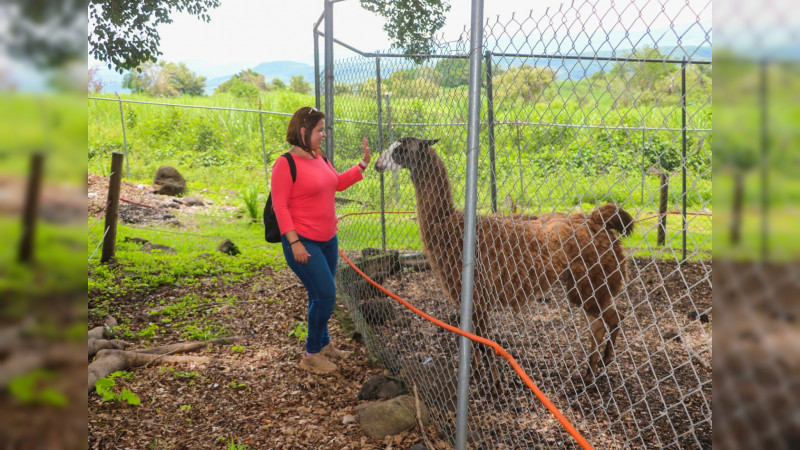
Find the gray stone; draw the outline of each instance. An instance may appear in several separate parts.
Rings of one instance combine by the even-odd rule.
[[[198,197],[192,196],[188,196],[183,199],[185,205],[190,206],[205,206],[205,204],[203,200]]]
[[[161,195],[170,195],[174,196],[179,195],[184,195],[187,191],[186,182],[182,175],[174,168],[170,166],[160,166],[157,171],[153,181],[153,185],[155,188],[154,192]]]
[[[381,375],[375,375],[368,380],[363,386],[358,396],[358,400],[367,400],[388,399],[408,393],[400,381]]]
[[[409,395],[405,395],[388,400],[360,405],[356,408],[360,424],[365,434],[370,438],[381,440],[387,436],[393,436],[413,428],[417,425],[415,398]],[[420,401],[421,420],[424,426],[430,423],[429,409]]]
[[[362,300],[359,304],[358,307],[365,321],[371,326],[378,326],[384,324],[385,322],[395,320],[396,316],[395,305],[394,301],[386,297],[380,298],[371,298]]]
[[[235,256],[241,253],[237,246],[229,239],[225,239],[217,248],[217,250],[228,255]]]
[[[178,252],[173,248],[168,246],[157,244],[153,244],[148,242],[142,245],[140,249],[141,251],[149,253],[153,251],[159,251],[163,253],[175,254]]]

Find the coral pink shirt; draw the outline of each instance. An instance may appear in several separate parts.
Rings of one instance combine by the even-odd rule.
[[[332,239],[337,231],[337,220],[335,208],[335,192],[344,190],[364,178],[357,164],[341,175],[322,158],[309,159],[292,155],[297,171],[296,181],[293,182],[288,161],[282,156],[272,165],[271,190],[273,205],[281,234],[294,230],[303,237],[318,241],[326,241]]]

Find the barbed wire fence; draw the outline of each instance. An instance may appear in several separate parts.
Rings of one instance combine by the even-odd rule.
[[[710,448],[712,439],[711,174],[711,27],[703,18],[711,2],[666,2],[656,10],[627,2],[601,12],[593,2],[575,2],[560,9],[487,20],[484,29],[477,228],[474,285],[476,334],[501,344],[591,446],[599,448]],[[467,31],[455,41],[437,40],[437,54],[414,56],[364,52],[335,40],[358,56],[334,62],[334,86],[336,146],[343,146],[367,136],[384,151],[400,136],[436,141],[404,140],[388,171],[352,187],[377,203],[379,214],[342,217],[339,227],[341,248],[354,264],[389,290],[430,315],[458,328],[464,216],[452,211],[465,205],[469,46]],[[418,388],[445,440],[456,441],[458,336],[428,322],[370,286],[343,264],[339,274],[338,289],[373,355],[395,376]],[[468,439],[473,448],[570,448],[578,444],[503,360],[477,348],[469,392]],[[605,203],[614,203],[634,216],[636,231],[618,241],[628,255],[625,260],[593,228],[591,212]],[[620,319],[613,357],[586,376],[597,348],[614,329],[614,315]],[[336,149],[337,161],[357,161],[356,148]],[[628,266],[623,284],[616,276]]]

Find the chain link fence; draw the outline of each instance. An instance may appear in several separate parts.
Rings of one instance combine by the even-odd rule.
[[[629,2],[601,10],[591,2],[577,2],[561,8],[486,20],[484,31],[474,302],[474,332],[501,345],[580,433],[596,448],[710,448],[712,443],[711,168],[711,43],[710,2],[666,2],[656,7]],[[373,173],[346,193],[338,206],[340,247],[364,273],[423,311],[457,328],[459,323],[467,152],[469,37],[466,32],[454,41],[438,41],[436,54],[414,56],[364,52],[333,64],[337,166],[344,167],[361,157],[357,144],[364,135],[382,152]],[[338,278],[339,291],[369,349],[391,374],[416,387],[446,441],[455,439],[458,337],[410,312],[341,263]],[[469,443],[474,448],[540,448],[577,446],[576,442],[504,360],[476,344],[469,395]]]

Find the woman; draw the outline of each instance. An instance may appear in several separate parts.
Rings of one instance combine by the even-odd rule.
[[[336,288],[334,278],[338,261],[337,221],[334,200],[335,192],[344,190],[362,179],[370,159],[370,152],[365,137],[362,142],[363,157],[359,163],[340,175],[323,156],[321,148],[325,135],[325,114],[312,107],[301,107],[291,117],[287,130],[286,141],[293,146],[289,152],[296,166],[296,180],[292,180],[289,164],[286,158],[279,157],[272,168],[271,187],[273,206],[281,233],[282,246],[287,263],[300,279],[308,292],[308,332],[305,357],[300,361],[300,368],[319,374],[330,374],[338,369],[330,360],[344,358],[348,353],[335,349],[330,343],[328,324],[336,298]]]

